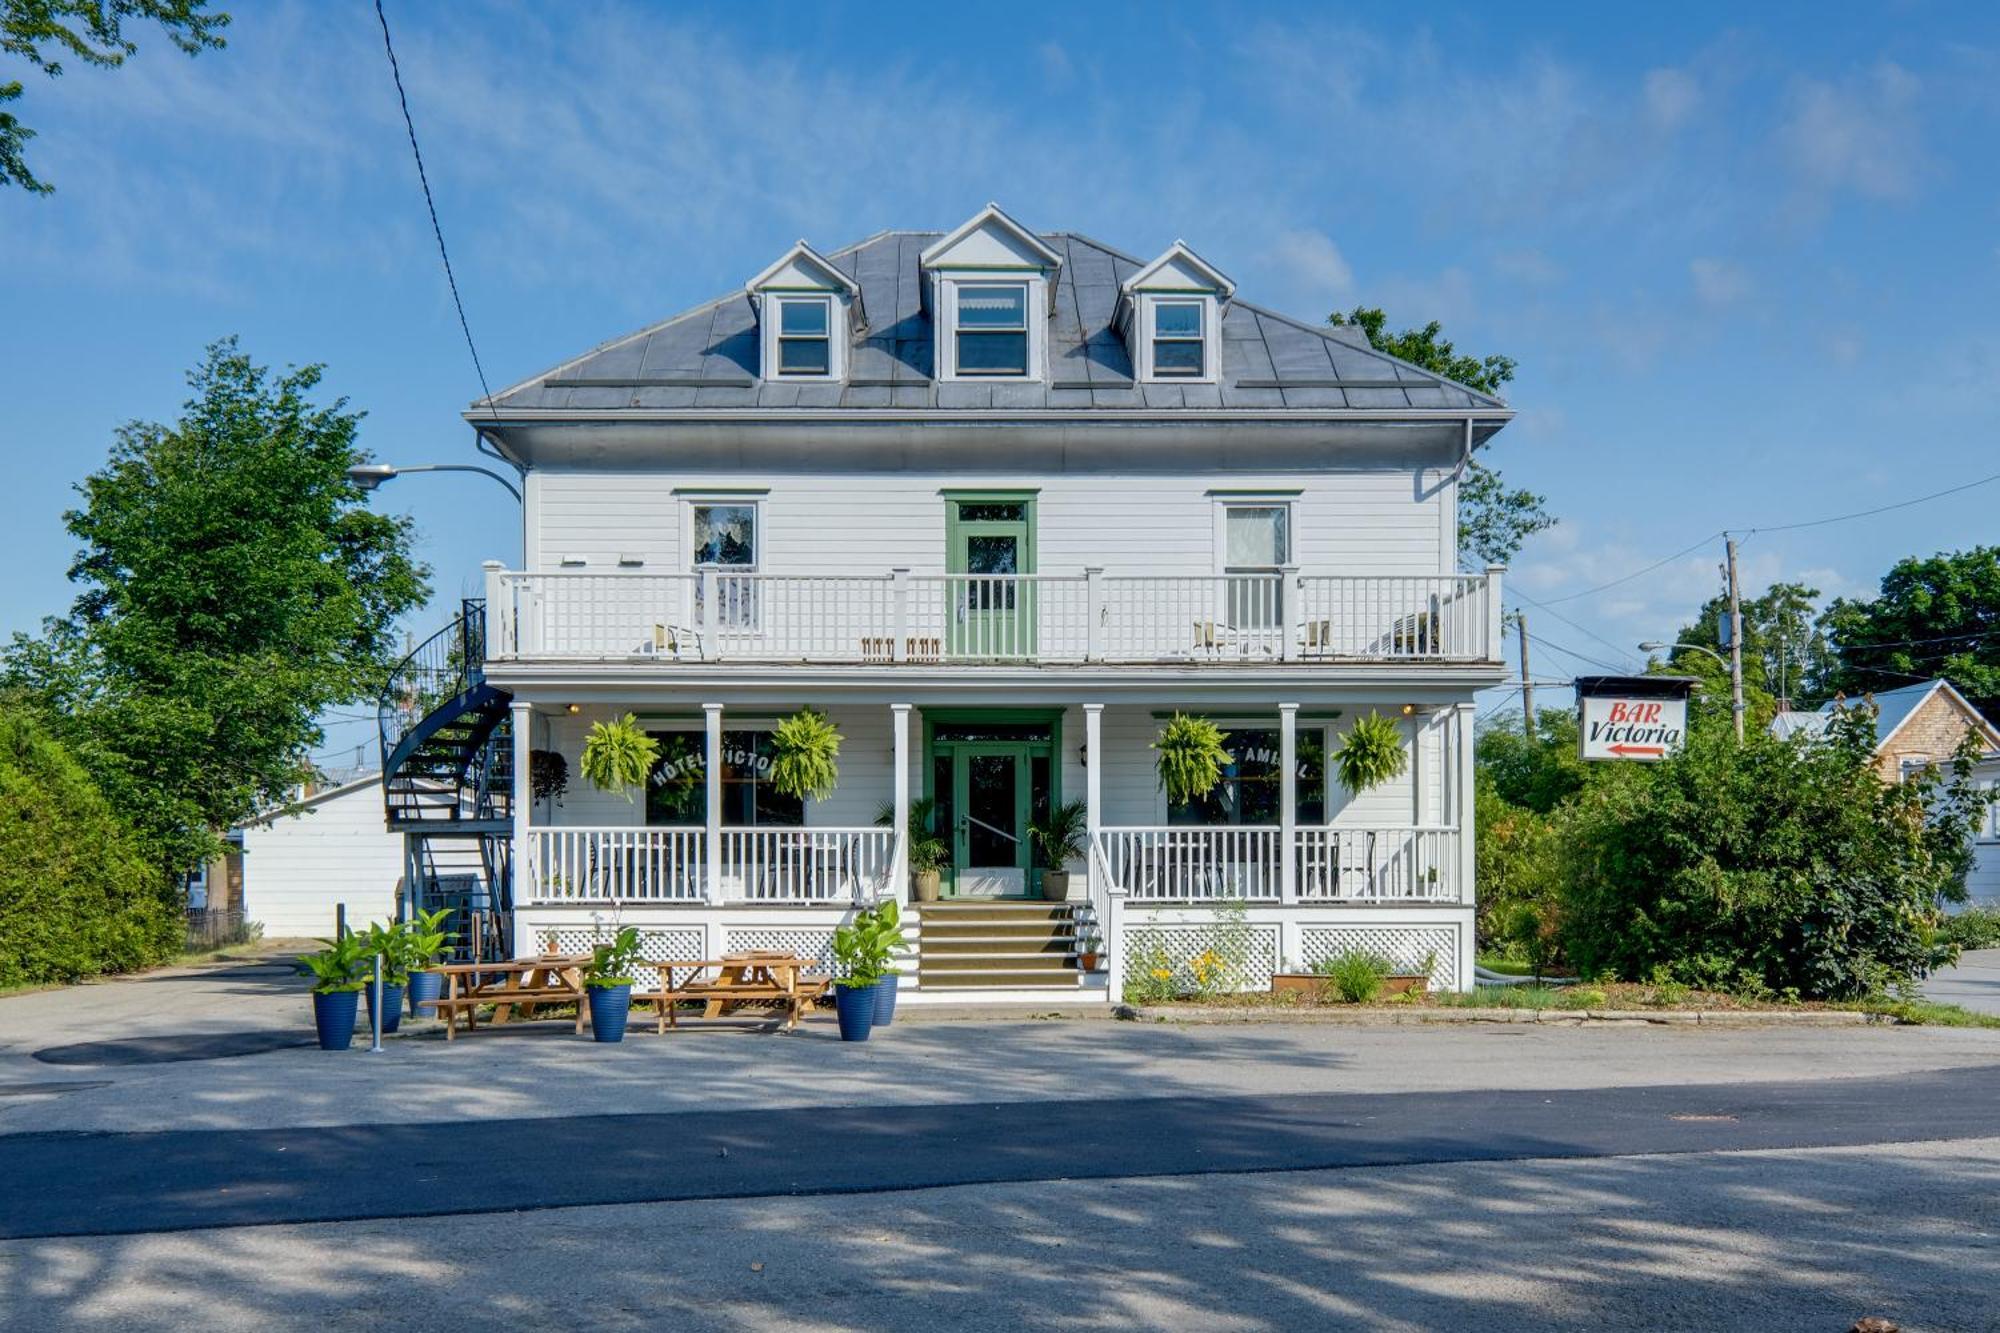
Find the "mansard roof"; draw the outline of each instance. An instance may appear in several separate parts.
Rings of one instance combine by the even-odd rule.
[[[1493,427],[1512,414],[1503,401],[1374,350],[1359,328],[1304,322],[1236,298],[1223,307],[1220,377],[1213,383],[1137,383],[1128,347],[1114,324],[1122,286],[1149,265],[1135,257],[1073,232],[1042,233],[1034,239],[1061,263],[1053,265],[1047,380],[939,383],[933,379],[931,316],[922,297],[922,258],[956,233],[891,231],[825,255],[824,261],[857,285],[869,317],[869,328],[853,345],[844,380],[816,383],[760,378],[756,311],[742,289],[587,352],[495,395],[493,408],[477,402],[466,418],[481,422],[511,411],[546,421],[574,411],[596,420],[621,413],[803,410],[1048,411],[1054,413],[1253,409],[1315,417],[1349,411],[1437,411],[1491,416]]]

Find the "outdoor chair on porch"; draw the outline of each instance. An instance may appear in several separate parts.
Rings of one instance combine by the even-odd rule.
[[[665,657],[675,660],[706,660],[704,640],[700,631],[676,625],[655,623],[650,643],[641,643],[639,655]]]

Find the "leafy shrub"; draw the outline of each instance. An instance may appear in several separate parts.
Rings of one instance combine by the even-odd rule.
[[[1965,908],[1946,917],[1940,929],[1941,939],[1961,950],[1976,950],[2000,948],[2000,906]]]
[[[1554,819],[1532,809],[1510,804],[1500,797],[1484,771],[1475,792],[1475,881],[1478,887],[1475,928],[1481,949],[1498,949],[1511,958],[1536,964],[1539,971],[1556,965],[1559,953],[1559,930],[1560,844]]]
[[[158,869],[144,861],[135,838],[79,764],[26,710],[0,706],[0,987],[69,982],[94,974],[130,970],[159,962],[177,953],[184,934],[179,892]]]
[[[1315,964],[1311,970],[1317,975],[1324,977],[1332,990],[1346,1003],[1364,1003],[1378,996],[1385,978],[1394,970],[1391,962],[1378,956],[1360,951],[1346,951]]]

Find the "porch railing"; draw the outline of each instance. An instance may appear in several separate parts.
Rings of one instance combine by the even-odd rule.
[[[555,571],[530,574],[489,569],[489,649],[492,659],[555,659],[873,663],[1008,662],[1494,662],[1500,655],[1499,573],[1439,576],[1319,576],[1283,572],[1185,576],[1110,576],[1096,570],[1026,575],[917,574],[898,570],[875,575],[788,575],[709,570],[680,574]]]
[[[539,905],[612,902],[640,904],[708,902],[707,831],[697,827],[541,827],[528,829],[528,872],[523,902]],[[765,827],[722,829],[716,846],[716,899],[725,902],[782,903],[833,902],[873,896],[887,890],[895,854],[895,833],[887,828]]]
[[[1269,902],[1283,899],[1279,828],[1269,826],[1154,826],[1102,828],[1093,862],[1132,903],[1209,902],[1233,899]],[[1409,901],[1459,902],[1458,833],[1451,827],[1384,826],[1302,828],[1295,831],[1295,902]]]
[[[719,869],[724,896],[751,902],[822,902],[852,900],[881,892],[887,887],[895,853],[895,834],[887,828],[727,828],[721,831]]]

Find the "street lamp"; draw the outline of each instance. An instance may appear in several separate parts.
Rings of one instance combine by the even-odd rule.
[[[1668,649],[1683,649],[1704,653],[1718,662],[1725,669],[1729,669],[1729,662],[1716,652],[1703,646],[1683,643],[1668,643],[1660,641],[1646,641],[1636,645],[1640,650],[1650,652]]]
[[[472,465],[417,465],[400,467],[384,463],[364,463],[351,466],[346,473],[348,479],[365,491],[372,492],[385,482],[404,474],[428,472],[469,472],[487,476],[504,487],[517,502],[522,502],[523,498],[519,489],[504,476],[492,470]]]

